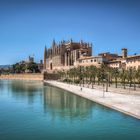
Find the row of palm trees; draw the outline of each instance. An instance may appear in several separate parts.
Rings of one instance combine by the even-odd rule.
[[[92,89],[96,83],[98,85],[102,84],[106,84],[106,91],[108,91],[108,87],[109,87],[114,84],[115,84],[116,89],[120,83],[123,87],[125,90],[126,86],[132,87],[133,85],[134,89],[135,90],[136,90],[136,86],[137,84],[140,89],[140,69],[135,69],[131,68],[127,70],[122,68],[122,69],[108,67],[107,65],[103,64],[102,63],[101,67],[97,68],[96,66],[89,66],[85,67],[81,66],[72,68],[66,71],[59,71],[58,73],[61,78],[61,80],[73,83],[77,84],[76,83],[84,86],[85,84],[87,85],[91,85]]]

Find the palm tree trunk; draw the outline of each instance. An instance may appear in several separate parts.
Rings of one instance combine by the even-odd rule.
[[[93,76],[92,78],[92,90],[93,88]]]
[[[99,84],[99,77],[98,79],[98,86]]]
[[[109,75],[108,77],[108,85],[110,88],[110,79],[111,79]]]
[[[83,88],[84,86],[84,76],[83,78]]]
[[[108,88],[109,84],[108,83],[108,79],[106,82],[106,92],[108,92]]]
[[[140,81],[138,81],[138,86],[140,89]]]
[[[87,83],[87,74],[86,76],[86,85]]]
[[[123,82],[124,88],[125,89],[126,89],[125,84],[125,78]]]
[[[94,78],[94,85],[95,83],[95,76]]]
[[[117,77],[115,77],[115,86],[117,89]]]
[[[136,90],[136,83],[134,78],[134,90]]]

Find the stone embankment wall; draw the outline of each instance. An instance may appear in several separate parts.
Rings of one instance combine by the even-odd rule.
[[[20,80],[32,80],[39,81],[43,81],[43,76],[44,78],[43,74],[9,74],[7,75],[0,75],[0,79],[7,79]]]

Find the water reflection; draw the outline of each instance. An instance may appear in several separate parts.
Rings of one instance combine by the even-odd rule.
[[[3,80],[0,80],[0,91],[2,91],[4,88]],[[3,92],[0,92],[1,93]]]
[[[63,90],[53,87],[49,86],[45,86],[44,89],[44,110],[47,112],[51,113],[51,115],[59,117],[67,117],[76,118],[74,117],[86,118],[91,117],[92,113],[91,113],[93,108],[92,108],[94,103],[88,100],[81,97],[75,95]]]
[[[11,80],[6,82],[9,83],[8,86],[8,90],[10,90],[11,95],[12,93],[12,97],[13,97],[17,100],[22,100],[27,99],[30,104],[35,102],[36,98],[39,98],[39,96],[42,96],[42,92],[43,92],[42,86],[43,86],[41,82],[29,81],[21,81],[15,80]]]
[[[11,85],[10,89],[11,88],[13,92],[18,93],[24,92],[33,93],[37,92],[41,90],[42,90],[42,83],[41,82],[29,81],[11,81],[10,87]]]
[[[32,140],[47,139],[45,140],[54,139],[71,139],[75,140],[80,139],[80,140],[84,139],[91,140],[104,139],[123,140],[125,139],[130,140],[134,139],[139,140],[140,134],[140,124],[139,120],[134,119],[130,117],[125,117],[125,115],[102,106],[85,99],[77,96],[73,94],[57,88],[49,86],[44,86],[39,82],[17,81],[4,80],[0,82],[0,140],[6,140],[13,139],[11,140],[27,139]]]
[[[108,109],[93,102],[63,90],[55,87],[50,86],[43,86],[43,82],[28,81],[8,80],[2,80],[4,81],[0,81],[0,86],[3,91],[2,93],[8,93],[11,97],[15,99],[15,101],[24,102],[24,101],[29,103],[30,104],[36,103],[37,104],[44,107],[43,108],[45,114],[49,113],[53,118],[55,117],[64,118],[66,117],[72,119],[76,118],[79,119],[88,119],[96,116],[97,110],[97,108],[99,108],[103,110],[105,109],[105,110],[110,112],[111,110]]]

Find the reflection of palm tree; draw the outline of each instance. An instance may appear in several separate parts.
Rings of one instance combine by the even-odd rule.
[[[82,119],[83,118],[88,118],[84,116],[88,116],[91,111],[94,104],[93,102],[83,98],[75,95],[68,92],[55,87],[47,86],[45,86],[44,89],[44,109],[45,113],[46,111],[50,113],[54,117],[62,117],[60,118],[70,117],[71,119],[78,118]]]

